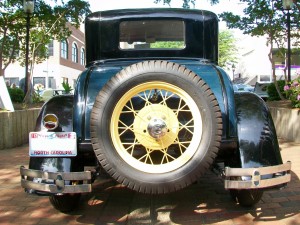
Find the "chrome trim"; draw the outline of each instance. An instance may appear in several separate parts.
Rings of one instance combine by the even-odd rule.
[[[291,168],[291,162],[289,162],[279,165],[266,167],[256,168],[235,168],[225,167],[225,189],[251,189],[266,188],[283,184],[288,183],[291,179],[291,173],[290,175]],[[273,175],[273,178],[266,179],[262,179],[262,175]],[[250,180],[238,180],[237,178],[244,177],[242,176],[247,176],[251,178]],[[280,176],[279,173],[283,173]]]
[[[58,117],[54,114],[46,114],[43,118],[42,122],[45,129],[46,128],[48,130],[55,130],[58,126],[59,125],[59,121]],[[55,121],[50,121],[52,120],[48,121],[45,121],[46,117],[50,117],[48,116],[52,117],[52,116],[57,120]],[[53,128],[49,128],[45,126],[45,123],[50,123],[54,125],[54,126]]]
[[[92,191],[91,180],[92,176],[90,171],[78,172],[46,172],[37,170],[27,169],[23,166],[21,166],[20,169],[21,181],[21,185],[23,188],[36,190],[37,191],[52,193],[56,194],[57,193],[79,193],[90,192]],[[80,184],[72,185],[66,185],[64,181],[75,181]],[[45,181],[43,183],[32,181],[34,178],[40,180]],[[28,181],[28,178],[33,179]],[[49,182],[50,179],[51,185]]]

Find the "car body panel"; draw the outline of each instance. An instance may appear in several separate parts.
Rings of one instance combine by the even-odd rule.
[[[217,64],[218,58],[218,20],[216,15],[211,12],[203,10],[192,10],[178,9],[156,8],[154,9],[129,9],[105,11],[93,13],[86,18],[85,26],[86,32],[86,58],[88,66],[99,60],[111,59],[149,57],[153,58],[158,57],[162,58],[166,57],[179,58],[187,57],[192,58],[200,58],[208,60]],[[153,19],[157,20],[158,19],[180,20],[186,23],[186,46],[183,50],[143,50],[139,51],[123,50],[119,48],[119,25],[121,21],[130,21],[143,19],[148,20]]]
[[[89,71],[84,72],[79,79],[79,84],[81,84],[81,80],[85,77],[86,81],[85,80],[86,85],[82,85],[76,89],[75,96],[77,99],[81,96],[86,96],[83,104],[85,109],[74,108],[76,115],[84,115],[84,120],[86,121],[78,120],[74,121],[74,127],[80,130],[83,128],[83,131],[77,131],[77,135],[84,141],[90,140],[90,129],[89,127],[90,115],[96,96],[101,89],[107,82],[110,79],[122,69],[135,63],[138,62],[137,60],[127,61],[120,60],[112,62],[102,63],[97,67],[92,67],[87,70]],[[198,60],[193,59],[171,60],[170,61],[182,64],[199,75],[209,86],[215,94],[222,112],[223,119],[229,125],[224,127],[223,135],[224,139],[236,137],[236,125],[234,112],[234,101],[231,83],[228,76],[222,69],[211,64],[204,63]],[[83,123],[85,124],[84,128],[78,125]],[[220,82],[216,82],[217,79]]]

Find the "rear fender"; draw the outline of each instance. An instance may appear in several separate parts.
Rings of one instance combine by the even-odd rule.
[[[59,122],[59,126],[53,131],[58,132],[62,132],[73,131],[73,103],[74,97],[71,95],[63,95],[59,96],[56,96],[52,98],[47,102],[43,106],[38,116],[36,124],[35,131],[41,131],[45,130],[42,123],[43,118],[47,114],[55,114],[58,118]],[[83,171],[83,167],[80,162],[79,156],[70,158],[56,157],[47,158],[43,157],[30,157],[29,168],[35,170],[50,172],[64,172],[79,171]]]
[[[46,114],[55,114],[58,118],[59,122],[59,126],[54,131],[58,132],[62,132],[73,131],[73,104],[74,99],[73,95],[62,95],[60,96],[56,96],[52,98],[47,102],[44,104],[41,110],[37,119],[36,124],[35,131],[41,131],[45,129],[42,124],[42,120]]]
[[[263,100],[255,94],[246,92],[244,93],[235,93],[235,97],[237,117],[239,156],[239,165],[234,165],[241,168],[254,168],[278,165],[283,163],[281,157],[275,128],[268,108]]]

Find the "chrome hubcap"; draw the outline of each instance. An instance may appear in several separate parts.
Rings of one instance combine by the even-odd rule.
[[[164,120],[163,120],[159,118],[153,118],[149,123],[147,128],[148,132],[153,138],[158,139],[162,138],[167,132],[168,131],[167,126]]]

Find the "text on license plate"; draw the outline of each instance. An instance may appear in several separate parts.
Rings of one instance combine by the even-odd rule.
[[[68,157],[77,155],[77,149],[76,132],[29,132],[29,156],[34,157]]]

